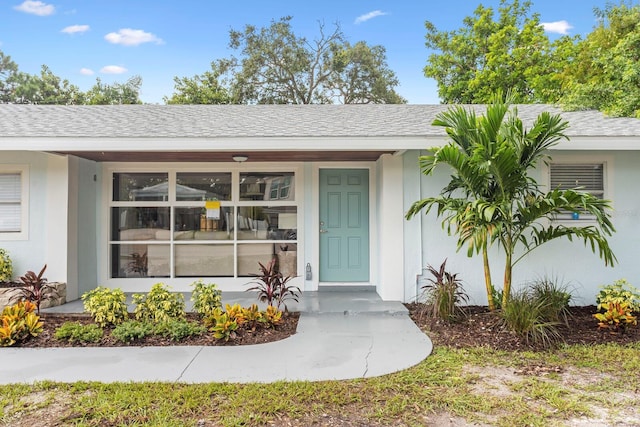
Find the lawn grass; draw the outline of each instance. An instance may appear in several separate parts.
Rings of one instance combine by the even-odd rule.
[[[164,383],[80,383],[68,384],[44,382],[33,385],[16,385],[0,386],[0,425],[47,425],[108,426],[129,425],[186,426],[226,426],[278,424],[307,425],[315,422],[322,426],[323,420],[348,421],[355,425],[397,425],[418,426],[428,424],[441,415],[497,426],[529,425],[536,426],[570,425],[572,419],[589,418],[600,424],[613,424],[618,420],[640,419],[640,345],[598,345],[594,346],[566,346],[554,351],[510,353],[477,348],[471,349],[438,348],[424,361],[408,370],[375,378],[345,381],[301,382],[262,384],[230,384],[218,383],[193,385]],[[515,375],[523,366],[555,367],[545,375]]]

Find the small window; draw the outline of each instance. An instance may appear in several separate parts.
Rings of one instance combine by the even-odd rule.
[[[22,231],[22,184],[21,173],[0,173],[0,232],[7,233],[18,233]]]
[[[605,199],[604,171],[605,167],[604,163],[552,163],[550,166],[550,188],[563,190],[572,189],[587,192],[601,199]],[[577,216],[571,213],[567,213],[558,216],[558,219],[590,219],[590,216],[584,217],[579,212]]]

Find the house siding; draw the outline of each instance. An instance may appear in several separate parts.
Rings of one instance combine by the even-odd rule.
[[[95,162],[71,156],[70,160],[69,181],[69,266],[68,281],[73,285],[70,290],[76,293],[70,294],[69,299],[77,299],[85,292],[94,288],[98,285],[97,274],[97,242],[99,212],[98,207],[101,195],[101,181],[100,165]]]
[[[640,244],[640,197],[636,188],[638,173],[637,166],[640,162],[640,153],[635,151],[576,151],[552,151],[553,161],[570,161],[574,158],[595,160],[606,159],[608,171],[607,179],[610,193],[606,195],[614,207],[611,218],[617,231],[608,240],[619,262],[612,268],[605,266],[602,260],[580,241],[571,242],[565,239],[550,242],[535,250],[513,268],[513,289],[517,289],[538,278],[551,277],[568,286],[574,297],[572,303],[576,305],[594,305],[599,286],[624,277],[635,285],[640,285],[640,266],[637,255],[637,249]],[[457,239],[443,230],[441,219],[432,211],[428,215],[420,214],[421,234],[421,255],[422,267],[429,265],[438,266],[447,258],[447,269],[460,275],[471,304],[487,305],[481,256],[477,255],[469,258],[466,247],[456,250]],[[441,168],[432,176],[420,176],[420,198],[435,196],[449,181],[450,171]],[[493,283],[501,288],[504,268],[504,254],[495,246],[489,251]],[[543,166],[534,173],[541,184],[546,185],[548,179]],[[406,162],[418,161],[416,151],[405,154]],[[410,220],[405,226],[405,235],[410,234],[415,227]],[[407,172],[404,179],[409,182],[414,179],[411,173]],[[418,167],[416,162],[414,170]]]
[[[422,261],[422,224],[421,217],[419,216],[405,221],[403,229],[404,239],[404,302],[414,302],[419,295],[420,291],[418,283],[418,278],[422,273],[423,264]],[[421,198],[421,174],[418,166],[420,152],[416,150],[406,152],[403,156],[403,214],[406,214],[413,202]]]
[[[44,153],[20,151],[7,151],[2,153],[0,161],[3,165],[10,164],[21,164],[28,165],[29,192],[28,235],[27,240],[3,240],[0,236],[0,247],[8,250],[13,263],[14,280],[28,270],[39,271],[44,264],[48,264],[46,275],[50,281],[66,281],[66,239],[58,241],[59,235],[51,228],[58,228],[63,234],[66,230],[66,216],[67,212],[66,203],[66,185],[59,185],[66,181],[66,158]],[[52,261],[57,265],[59,260],[63,260],[63,266],[51,265]]]

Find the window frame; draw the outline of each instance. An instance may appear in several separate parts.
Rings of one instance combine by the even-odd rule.
[[[194,277],[177,275],[175,254],[177,245],[221,244],[232,245],[234,257],[234,274],[230,276],[205,276],[216,278],[218,282],[239,281],[246,283],[250,276],[239,275],[238,268],[239,246],[250,244],[278,244],[280,240],[259,239],[253,240],[241,240],[235,236],[229,240],[212,241],[176,239],[174,235],[174,220],[175,210],[179,208],[204,206],[204,201],[183,201],[177,199],[175,188],[178,173],[193,172],[231,173],[231,200],[220,200],[221,208],[230,207],[235,215],[241,207],[259,205],[275,207],[280,206],[294,206],[297,212],[297,224],[298,236],[296,240],[287,241],[301,246],[302,212],[303,194],[295,194],[293,200],[240,200],[240,173],[276,173],[281,172],[292,173],[292,181],[302,182],[302,167],[298,163],[282,164],[256,163],[239,165],[226,163],[222,164],[200,163],[183,164],[167,163],[152,163],[135,165],[119,163],[107,163],[104,172],[104,219],[104,252],[106,256],[102,276],[109,282],[117,283],[121,281],[150,280],[193,281]],[[159,245],[166,244],[170,245],[169,254],[170,260],[169,275],[165,277],[113,277],[111,254],[113,244],[132,244],[132,242],[113,240],[111,234],[111,209],[115,207],[134,207],[132,206],[166,207],[170,208],[170,238],[164,241],[156,240],[140,241],[136,243]],[[113,201],[113,176],[117,173],[151,173],[149,172],[168,173],[168,198],[164,201]],[[300,256],[295,270],[300,270]],[[300,187],[292,182],[291,186]],[[234,215],[233,221],[238,221]]]
[[[612,170],[613,170],[613,156],[593,155],[583,154],[579,155],[557,154],[554,153],[552,158],[545,166],[546,185],[549,191],[554,189],[551,185],[551,171],[552,165],[602,165],[603,180],[602,199],[611,201],[612,209],[614,202],[612,198],[613,190]],[[565,223],[569,225],[574,225],[577,223],[595,223],[595,218],[591,215],[580,215],[578,219],[572,218],[571,214],[567,213],[552,220],[557,223]],[[584,190],[580,190],[582,191],[591,192]]]
[[[29,236],[29,165],[25,164],[0,164],[0,174],[20,174],[20,180],[21,189],[20,196],[20,231],[0,231],[0,241],[28,240]]]

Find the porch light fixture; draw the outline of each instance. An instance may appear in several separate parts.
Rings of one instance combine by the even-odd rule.
[[[236,162],[240,163],[244,162],[248,160],[248,156],[246,155],[237,154],[232,156],[232,159]]]

